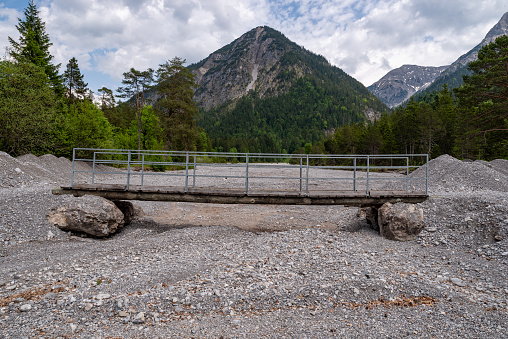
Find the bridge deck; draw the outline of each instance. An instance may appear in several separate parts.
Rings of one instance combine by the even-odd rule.
[[[110,200],[133,200],[158,201],[233,204],[269,204],[292,205],[337,205],[360,206],[379,206],[387,202],[394,203],[398,202],[417,203],[425,201],[427,197],[426,192],[386,191],[370,190],[368,197],[364,191],[309,190],[308,194],[295,190],[262,190],[250,189],[246,195],[243,189],[235,189],[202,187],[188,188],[187,193],[183,187],[160,186],[148,186],[130,185],[126,191],[126,185],[112,184],[75,184],[71,187],[63,187],[53,190],[53,194],[71,194],[75,196],[92,195],[100,196]]]

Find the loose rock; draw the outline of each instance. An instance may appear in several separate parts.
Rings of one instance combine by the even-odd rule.
[[[47,215],[48,221],[64,231],[82,232],[97,237],[105,237],[116,232],[118,228],[124,226],[124,214],[118,209],[114,203],[106,199],[99,197],[88,195],[74,200],[71,203],[64,206],[57,207],[53,207]]]
[[[406,241],[410,241],[416,239],[416,236],[422,231],[425,226],[424,221],[423,211],[421,208],[417,208],[414,204],[398,203],[394,205],[390,203],[386,203],[378,210],[378,221],[381,235],[389,240]]]

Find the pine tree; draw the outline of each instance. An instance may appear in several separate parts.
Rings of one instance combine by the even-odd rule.
[[[194,75],[189,69],[184,66],[185,60],[176,57],[159,66],[157,73],[157,92],[160,99],[156,106],[160,116],[162,117],[162,122],[165,132],[166,147],[176,150],[191,150],[195,148],[197,143],[201,137],[195,125],[195,118],[198,112],[197,104],[193,101],[194,90],[197,86],[194,80]]]
[[[77,100],[82,100],[86,97],[88,90],[87,88],[88,84],[83,82],[83,76],[80,71],[77,61],[75,57],[70,59],[63,76],[63,83],[66,89],[65,93],[70,102]]]
[[[57,117],[57,99],[53,90],[49,87],[46,75],[43,69],[27,62],[15,63],[8,61],[0,61],[0,150],[16,156],[31,152],[35,154],[44,154],[51,151],[54,145],[52,134],[55,129]]]
[[[62,80],[58,72],[60,64],[54,66],[52,62],[53,58],[49,50],[52,45],[48,35],[45,30],[45,23],[41,20],[36,6],[32,0],[30,0],[28,7],[24,10],[25,20],[18,18],[18,24],[16,27],[20,35],[19,41],[15,41],[12,37],[8,37],[10,45],[9,53],[12,58],[19,62],[29,62],[43,68],[55,92],[61,93],[62,89]]]
[[[115,106],[115,99],[112,90],[108,88],[104,87],[98,90],[99,93],[101,97],[100,96],[101,104],[101,109],[104,113],[106,110]]]
[[[153,71],[150,67],[147,71],[139,71],[133,68],[128,72],[123,73],[124,77],[121,83],[126,86],[118,88],[119,96],[117,97],[129,99],[127,100],[134,99],[135,103],[138,134],[138,150],[142,150],[143,118],[143,111],[146,101],[145,93],[152,87],[153,79]],[[142,159],[140,153],[138,156],[138,160]]]
[[[508,35],[499,37],[493,42],[483,47],[478,54],[478,60],[470,63],[468,67],[474,74],[470,76],[464,76],[464,86],[456,90],[459,101],[459,109],[462,115],[460,124],[461,132],[458,136],[457,147],[462,148],[460,155],[474,158],[479,157],[491,158],[508,157]],[[465,149],[461,145],[473,140],[474,144],[470,151]]]

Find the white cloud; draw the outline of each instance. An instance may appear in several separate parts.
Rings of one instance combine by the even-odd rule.
[[[94,74],[101,72],[110,76],[114,81],[119,82],[123,73],[133,67],[138,69],[155,68],[161,63],[178,55],[190,62],[197,62],[256,26],[267,25],[280,31],[290,39],[316,53],[323,55],[330,61],[367,85],[379,79],[391,69],[406,64],[413,64],[438,66],[450,63],[476,45],[508,9],[504,0],[429,0],[423,1],[395,0],[141,0],[43,0],[36,2],[54,45],[52,49],[56,61],[64,67],[70,58],[76,57],[82,69]],[[18,36],[14,26],[21,13],[0,6],[0,35],[5,41],[0,40],[0,46],[6,46],[6,36]],[[93,90],[94,81],[88,80]]]
[[[7,56],[6,47],[9,46],[8,37],[10,37],[16,40],[19,35],[17,30],[15,26],[18,22],[17,18],[21,16],[21,13],[14,9],[4,7],[3,4],[0,4],[0,46],[3,50],[0,50],[0,57]]]

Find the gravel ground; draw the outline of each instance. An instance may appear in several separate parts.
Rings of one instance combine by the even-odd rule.
[[[420,205],[424,210],[427,227],[415,241],[402,243],[386,240],[355,216],[358,209],[341,206],[300,206],[222,205],[179,203],[135,202],[145,213],[116,235],[102,240],[87,238],[60,231],[45,220],[49,208],[77,198],[51,195],[51,187],[69,184],[71,164],[68,160],[48,155],[41,157],[28,155],[15,159],[0,152],[0,338],[153,338],[182,337],[186,338],[279,337],[320,338],[325,337],[356,338],[507,338],[508,283],[506,277],[508,258],[508,164],[506,160],[463,162],[445,155],[430,162],[430,198]],[[412,175],[417,178],[422,174],[416,171]],[[115,177],[104,174],[104,180]]]

